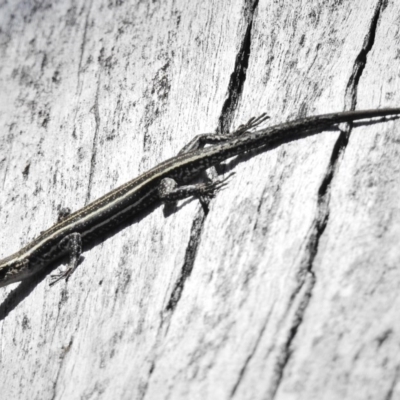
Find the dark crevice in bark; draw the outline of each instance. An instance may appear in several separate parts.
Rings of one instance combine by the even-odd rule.
[[[154,349],[158,347],[161,340],[168,333],[171,317],[181,297],[186,279],[191,275],[200,241],[205,220],[208,213],[208,208],[200,207],[197,212],[192,224],[189,242],[185,254],[184,262],[178,279],[175,284],[164,312],[161,319],[159,328],[156,337],[156,341]],[[141,400],[145,399],[152,375],[156,367],[157,359],[157,352],[154,350],[155,355],[151,363],[148,374],[147,380],[143,385],[140,395],[137,399]]]
[[[273,310],[273,307],[268,314],[268,315],[259,333],[252,350],[246,359],[241,369],[237,380],[234,386],[231,391],[230,395],[230,399],[234,397],[246,373],[248,366],[253,358],[263,337],[265,331],[269,321],[271,315]]]
[[[380,0],[378,3],[371,21],[370,27],[368,32],[364,40],[361,50],[356,59],[353,67],[353,71],[351,75],[346,88],[345,101],[346,109],[350,110],[354,110],[356,106],[357,102],[357,93],[358,85],[366,64],[368,54],[372,48],[375,41],[376,32],[378,24],[381,14],[387,6],[387,0]]]
[[[304,314],[309,303],[316,280],[315,274],[312,269],[314,260],[318,250],[319,241],[322,234],[326,227],[328,219],[328,213],[321,212],[315,223],[314,228],[307,245],[308,248],[305,253],[307,254],[306,258],[302,263],[303,265],[299,272],[299,284],[297,288],[294,292],[289,302],[288,309],[285,315],[290,314],[290,308],[294,306],[296,308],[287,337],[283,345],[275,366],[274,376],[270,386],[269,394],[268,398],[273,399],[275,396],[281,383],[285,369],[292,354],[292,344],[297,335],[298,330],[303,320]],[[297,297],[299,300],[295,301]]]
[[[180,300],[184,285],[186,280],[191,274],[196,256],[199,245],[204,223],[206,218],[207,212],[201,207],[198,211],[193,221],[191,229],[190,237],[188,245],[186,249],[184,261],[181,271],[180,275],[172,291],[171,296],[166,307],[166,311],[174,311],[176,305]]]
[[[248,24],[239,50],[236,57],[234,69],[231,75],[228,87],[228,91],[225,102],[224,102],[219,120],[218,132],[225,133],[229,131],[233,117],[234,112],[236,109],[241,96],[246,78],[247,71],[251,48],[251,36],[253,21],[253,17],[258,4],[258,0],[250,3],[249,6],[250,10],[248,18]]]
[[[77,95],[77,102],[78,104],[82,91],[82,82],[81,78],[83,58],[85,50],[87,39],[87,32],[89,24],[89,18],[91,11],[93,0],[92,0],[89,5],[85,20],[85,23],[83,31],[82,40],[80,47],[80,51],[78,67],[77,74],[77,86],[76,91]],[[76,105],[73,120],[73,125],[74,127],[72,135],[76,140],[76,123],[77,115],[79,111],[80,107]]]
[[[89,203],[91,195],[93,180],[94,170],[97,156],[98,136],[100,128],[100,122],[99,99],[100,76],[99,76],[96,94],[95,97],[95,102],[92,109],[94,114],[95,122],[95,130],[93,139],[92,154],[90,165],[89,177],[87,194],[86,196],[85,205]]]
[[[385,397],[384,396],[384,400],[393,400],[394,398],[394,391],[396,387],[399,378],[400,372],[400,366],[397,366],[395,370],[395,371],[392,382],[388,391]]]
[[[159,328],[156,337],[154,348],[154,356],[151,362],[146,382],[142,386],[138,399],[141,400],[145,399],[152,375],[156,367],[158,357],[156,350],[161,342],[162,338],[167,335],[172,315],[181,297],[186,280],[191,274],[194,265],[195,259],[200,242],[203,228],[206,217],[208,213],[208,208],[200,207],[197,212],[192,224],[189,242],[185,254],[184,262],[178,279],[175,284],[168,302],[165,311],[162,315]]]
[[[147,380],[140,385],[139,392],[137,396],[137,400],[144,400],[147,394],[148,388],[151,378],[152,375],[155,369],[155,365],[156,359],[154,359],[150,364],[149,366]]]
[[[16,126],[14,122],[9,125],[9,135],[8,135],[4,145],[9,144],[8,150],[8,154],[12,154],[13,147],[14,143],[14,134],[13,132]],[[5,163],[4,173],[2,181],[2,188],[4,191],[5,185],[5,184],[9,169],[11,160],[11,157],[9,156],[0,161],[0,164]]]
[[[62,352],[59,357],[60,362],[59,363],[59,367],[54,381],[52,386],[53,390],[53,394],[51,398],[53,400],[57,397],[57,387],[60,376],[63,369],[64,364],[66,357],[70,350],[72,346],[73,342],[73,338],[72,338],[67,346],[62,348]]]
[[[246,72],[250,55],[251,43],[251,34],[254,14],[258,4],[258,0],[252,0],[248,3],[246,12],[247,26],[243,40],[236,58],[234,70],[231,76],[228,88],[227,98],[222,108],[217,131],[224,132],[228,132],[233,116],[235,110],[241,96],[246,78]],[[181,297],[185,282],[190,275],[194,265],[201,236],[208,211],[208,204],[203,204],[203,206],[198,212],[193,222],[190,235],[190,239],[186,250],[185,257],[181,272],[172,292],[166,307],[166,312],[173,312]],[[214,167],[210,175],[216,175]]]
[[[340,134],[333,148],[328,169],[318,191],[318,198],[317,211],[313,229],[308,242],[306,252],[307,256],[299,273],[299,286],[294,292],[289,302],[289,309],[298,295],[303,297],[300,301],[297,311],[282,352],[276,368],[275,379],[271,387],[271,394],[270,398],[274,398],[280,386],[284,373],[286,367],[292,354],[292,345],[304,316],[305,311],[312,295],[312,291],[316,281],[314,271],[314,261],[317,254],[320,240],[329,220],[331,185],[343,154],[348,144],[352,127],[352,123],[346,123],[342,129]],[[370,27],[365,39],[361,50],[355,60],[353,70],[346,87],[345,100],[345,105],[346,109],[354,110],[357,103],[357,99],[358,85],[366,64],[368,54],[372,49],[374,42],[379,19],[382,11],[387,7],[387,0],[381,0],[377,5],[375,12],[371,21]]]

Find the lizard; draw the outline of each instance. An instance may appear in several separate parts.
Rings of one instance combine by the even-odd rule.
[[[52,276],[51,285],[62,279],[68,280],[77,267],[84,247],[133,216],[157,202],[172,202],[193,196],[202,197],[213,197],[215,193],[227,184],[227,178],[208,182],[189,184],[191,180],[207,169],[225,160],[255,149],[265,149],[285,141],[294,140],[311,135],[344,122],[351,122],[379,117],[400,115],[400,107],[368,110],[346,111],[302,118],[257,130],[269,117],[265,113],[256,118],[251,118],[247,123],[230,133],[201,134],[196,136],[174,157],[167,160],[73,213],[63,210],[60,218],[55,224],[14,254],[0,260],[0,287],[19,281],[25,280],[65,256],[69,257],[67,270]]]

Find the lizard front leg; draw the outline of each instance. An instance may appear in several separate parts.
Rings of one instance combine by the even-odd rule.
[[[82,238],[80,233],[71,233],[63,238],[58,245],[60,250],[66,251],[69,256],[69,263],[68,268],[64,271],[58,274],[52,275],[52,282],[50,283],[50,287],[62,279],[68,280],[77,267],[78,265],[79,259],[82,253]]]
[[[178,154],[184,154],[191,151],[197,150],[203,147],[208,144],[212,144],[224,142],[241,135],[259,126],[266,121],[270,117],[264,113],[257,117],[252,117],[248,122],[244,124],[239,126],[235,131],[223,134],[217,133],[206,133],[197,135],[186,145],[182,148]]]
[[[203,148],[205,145],[209,144],[222,143],[236,137],[238,137],[251,130],[262,125],[269,117],[264,113],[259,116],[250,118],[245,124],[239,126],[235,131],[221,134],[222,133],[206,133],[195,136],[186,146],[184,146],[178,154],[183,154]],[[214,166],[203,172],[204,175],[211,185],[218,175],[216,169]],[[208,207],[208,205],[212,196],[204,194],[202,195],[198,195],[200,201],[204,207]]]
[[[195,196],[199,197],[206,196],[212,197],[215,196],[216,192],[221,189],[227,185],[227,180],[234,174],[231,174],[225,178],[226,179],[214,181],[189,185],[178,186],[177,182],[171,178],[164,178],[160,183],[158,188],[158,192],[160,199],[166,202],[172,202],[190,197],[191,196]]]

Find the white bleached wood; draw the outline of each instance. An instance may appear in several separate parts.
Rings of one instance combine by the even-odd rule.
[[[0,291],[0,392],[4,398],[17,399],[132,399],[333,399],[396,398],[399,367],[397,338],[400,327],[396,317],[400,254],[397,246],[400,230],[399,122],[395,121],[353,128],[349,141],[332,167],[331,157],[339,132],[330,131],[282,146],[239,163],[228,187],[213,200],[205,217],[197,201],[183,202],[178,211],[166,216],[161,207],[84,253],[84,260],[69,281],[49,288],[49,274],[39,281],[6,287]],[[0,5],[0,81],[0,258],[9,255],[56,221],[59,206],[75,210],[179,151],[196,133],[215,130],[228,94],[229,81],[251,17],[251,2],[233,1],[203,1],[131,2],[123,1],[5,2]],[[356,101],[356,109],[399,106],[397,61],[398,31],[395,17],[400,11],[395,2],[360,1],[345,2],[279,2],[259,1],[254,14],[246,79],[234,114],[233,127],[266,110],[275,124],[294,117],[343,110]],[[360,79],[353,83],[351,77],[363,46],[368,54]],[[192,271],[182,271],[188,249],[194,240],[198,245]],[[321,185],[333,167],[333,178],[321,193]],[[190,240],[194,219],[202,234]]]

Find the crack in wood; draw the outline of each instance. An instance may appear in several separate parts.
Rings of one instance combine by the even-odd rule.
[[[99,94],[100,82],[101,80],[99,75],[97,87],[94,104],[92,108],[94,114],[95,120],[95,130],[93,140],[92,154],[90,166],[88,185],[88,189],[85,201],[85,205],[89,203],[90,198],[92,189],[93,181],[94,170],[96,162],[97,154],[98,136],[100,128],[100,122],[99,99]]]
[[[147,394],[148,388],[150,383],[151,377],[155,369],[156,358],[150,362],[150,366],[149,367],[147,380],[145,382],[141,383],[139,388],[139,392],[137,396],[137,400],[144,400]]]
[[[317,254],[320,240],[329,220],[330,210],[329,206],[330,202],[331,188],[331,184],[338,168],[341,157],[347,147],[352,127],[352,123],[346,123],[344,128],[339,129],[341,132],[334,146],[331,154],[330,161],[327,171],[318,191],[318,199],[316,217],[307,247],[308,260],[303,263],[304,267],[299,271],[299,276],[303,275],[306,279],[301,279],[301,283],[294,292],[289,303],[288,309],[309,278],[309,284],[303,295],[304,297],[300,304],[296,314],[281,356],[281,362],[277,363],[276,379],[272,386],[271,395],[271,399],[275,398],[277,392],[282,381],[285,369],[293,352],[292,345],[304,316],[305,311],[309,303],[316,280],[313,268],[314,261]],[[371,50],[374,44],[377,26],[381,13],[387,6],[387,0],[380,0],[377,5],[361,50],[355,60],[353,71],[346,86],[345,103],[351,110],[355,110],[357,102],[357,97],[358,85],[366,64],[368,54]]]
[[[57,371],[56,377],[52,385],[53,393],[51,400],[54,400],[57,396],[57,386],[61,373],[63,369],[64,363],[67,355],[71,349],[73,342],[73,338],[71,338],[69,343],[66,347],[62,347],[61,349],[62,351],[59,357],[60,361],[59,363],[59,367]]]
[[[239,50],[236,56],[234,71],[232,72],[228,86],[228,93],[222,108],[219,120],[218,132],[223,133],[228,133],[233,118],[233,114],[236,109],[242,94],[247,72],[251,49],[251,36],[254,14],[258,6],[258,0],[254,1],[250,1],[249,6],[250,9],[248,19],[248,24]]]
[[[184,261],[179,278],[176,282],[173,289],[169,300],[166,307],[166,312],[173,312],[175,308],[181,297],[184,285],[187,278],[191,275],[196,257],[204,224],[207,214],[207,212],[200,206],[192,224],[189,242],[186,249]]]
[[[228,94],[221,111],[217,132],[227,133],[233,118],[233,114],[237,106],[242,93],[244,84],[246,79],[246,74],[251,48],[251,34],[254,14],[257,8],[259,0],[250,0],[247,4],[248,9],[247,26],[240,48],[236,57],[234,70],[231,75],[230,81],[228,87]],[[184,261],[179,278],[176,282],[166,307],[166,312],[173,312],[181,297],[186,279],[191,275],[195,261],[203,228],[208,212],[208,202],[202,202],[202,206],[195,217],[192,225],[189,242],[186,249]],[[212,168],[211,175],[216,175],[215,168]]]
[[[400,372],[400,366],[398,365],[395,370],[394,376],[390,387],[385,397],[384,396],[384,400],[393,400],[394,398],[394,391],[396,387],[399,378]]]
[[[248,367],[255,354],[264,335],[264,333],[269,322],[271,314],[272,314],[274,307],[272,307],[267,316],[262,327],[261,328],[258,335],[253,347],[250,353],[247,357],[241,369],[237,380],[231,391],[230,395],[230,399],[234,397],[246,373]]]
[[[316,232],[311,239],[312,246],[310,246],[312,250],[309,255],[309,260],[303,269],[303,277],[292,297],[293,298],[292,303],[298,304],[297,309],[294,314],[293,320],[281,352],[277,360],[274,373],[274,376],[270,386],[268,399],[274,399],[282,381],[285,369],[293,353],[292,344],[297,334],[299,328],[303,320],[305,312],[309,303],[316,280],[315,274],[312,270],[314,258],[316,254],[320,236]],[[301,299],[297,302],[294,302],[294,297],[298,297]],[[288,309],[291,308],[289,304]]]
[[[376,7],[374,14],[372,18],[369,30],[366,36],[362,47],[356,59],[353,67],[353,71],[350,77],[346,88],[345,101],[346,109],[355,110],[357,102],[357,91],[358,85],[366,64],[368,54],[371,50],[374,44],[375,40],[376,32],[379,20],[382,13],[387,6],[388,0],[379,0]]]

